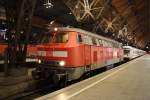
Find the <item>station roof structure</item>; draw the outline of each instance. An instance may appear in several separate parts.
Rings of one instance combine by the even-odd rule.
[[[36,27],[43,28],[53,27],[58,26],[64,26],[81,28],[86,30],[112,38],[126,44],[130,44],[141,48],[145,48],[150,45],[150,1],[148,0],[36,0],[36,4],[33,18],[32,19],[32,25]],[[0,14],[0,19],[5,19],[5,18],[2,14],[6,11],[2,9],[6,7],[3,5],[8,5],[15,2],[19,1],[17,0],[1,0],[0,3],[0,9],[1,16]],[[2,1],[7,1],[7,3],[6,3]]]

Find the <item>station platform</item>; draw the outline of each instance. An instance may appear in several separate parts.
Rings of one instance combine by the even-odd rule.
[[[21,93],[25,91],[31,90],[36,88],[36,82],[37,81],[33,80],[31,73],[33,72],[31,71],[35,69],[33,68],[17,68],[12,71],[12,75],[6,77],[3,72],[0,72],[0,100],[13,100],[11,99],[6,99],[17,94]],[[16,75],[15,73],[16,71]]]
[[[150,54],[149,56],[148,54],[128,62],[110,70],[90,78],[80,82],[67,87],[62,89],[46,95],[35,99],[36,100],[150,100]]]

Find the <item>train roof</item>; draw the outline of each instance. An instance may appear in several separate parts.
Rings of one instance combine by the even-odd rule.
[[[61,31],[73,31],[78,32],[82,34],[86,34],[91,36],[100,38],[105,40],[108,41],[119,44],[121,45],[122,44],[117,41],[113,40],[109,38],[104,37],[100,35],[98,35],[95,33],[90,32],[77,28],[61,27],[56,27],[58,32]],[[50,32],[54,32],[55,30],[54,29],[56,28],[50,28]]]

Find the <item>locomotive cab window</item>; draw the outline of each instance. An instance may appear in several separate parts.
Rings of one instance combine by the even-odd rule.
[[[50,34],[51,33],[44,35],[42,38],[41,42],[44,43],[64,43],[68,42],[68,37],[69,39],[68,34],[69,33],[54,33]]]
[[[40,41],[42,43],[49,43],[52,39],[53,35],[52,37],[52,34],[47,33],[43,35]]]
[[[53,37],[53,38],[52,42],[55,43],[64,43],[68,42],[68,33],[61,33],[55,34],[54,32]]]

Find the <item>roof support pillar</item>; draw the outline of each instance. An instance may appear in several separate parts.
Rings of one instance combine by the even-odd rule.
[[[8,30],[7,31],[8,41],[8,45],[7,54],[5,55],[9,56],[5,60],[6,65],[8,62],[8,60],[11,67],[12,68],[9,68],[5,69],[5,73],[6,77],[11,71],[9,71],[17,66],[15,65],[22,64],[24,61],[25,63],[26,57],[27,47],[29,36],[31,25],[31,21],[33,14],[36,1],[37,0],[18,0],[18,1],[17,5],[15,1],[15,4],[13,0],[6,0],[5,2],[6,14],[7,26]]]

